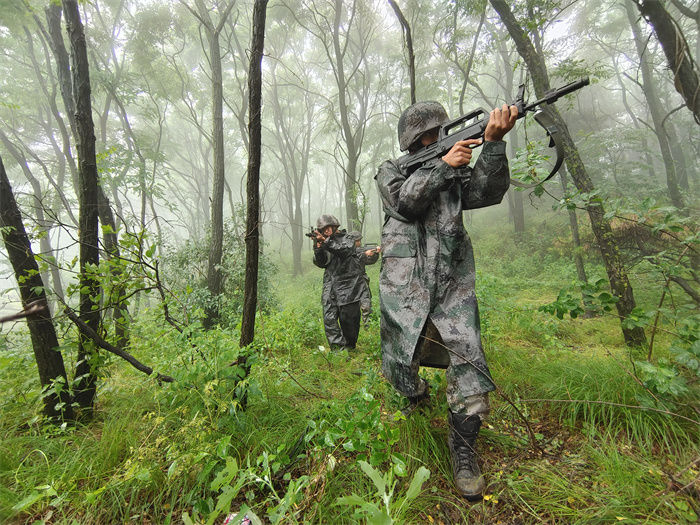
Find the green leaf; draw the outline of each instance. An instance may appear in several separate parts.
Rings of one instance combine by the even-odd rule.
[[[25,510],[43,497],[43,494],[37,492],[33,492],[27,496],[11,508],[13,511],[18,512]]]
[[[354,493],[350,495],[337,498],[336,505],[355,505],[362,506],[366,501],[359,496]]]
[[[379,471],[373,468],[370,464],[365,461],[359,461],[360,467],[365,473],[373,482],[379,493],[381,494],[385,493],[386,483],[383,477]]]
[[[422,465],[414,475],[410,485],[406,492],[405,499],[406,501],[410,501],[416,498],[420,492],[423,484],[430,476],[430,471]]]
[[[395,454],[390,457],[393,463],[393,469],[395,474],[399,477],[405,477],[407,474],[407,468],[405,462],[402,458]]]

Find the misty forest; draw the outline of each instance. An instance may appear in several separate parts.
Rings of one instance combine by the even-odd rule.
[[[700,5],[697,0],[108,0],[0,0],[0,522],[13,524],[432,523],[696,523],[700,518],[700,234],[698,219],[700,136]],[[354,347],[335,348],[326,337],[322,296],[324,271],[313,264],[314,245],[308,234],[323,214],[336,216],[342,230],[362,232],[361,248],[381,246],[385,212],[375,177],[383,161],[401,157],[396,127],[403,111],[417,101],[439,101],[451,119],[517,102],[520,85],[525,105],[575,81],[580,89],[538,106],[550,123],[545,130],[529,111],[504,138],[512,184],[500,203],[462,212],[474,251],[482,344],[495,386],[475,451],[486,483],[481,501],[467,501],[455,486],[448,442],[448,376],[441,368],[420,367],[430,397],[413,411],[383,374],[379,279],[386,257],[367,267],[372,308]],[[474,147],[472,166],[485,147]]]

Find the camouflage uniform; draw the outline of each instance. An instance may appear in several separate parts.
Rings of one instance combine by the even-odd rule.
[[[381,323],[382,369],[385,375],[401,393],[409,397],[416,397],[424,394],[425,384],[418,378],[418,367],[422,351],[419,342],[427,327],[437,329],[442,343],[449,349],[449,365],[447,369],[447,396],[450,409],[456,413],[483,413],[488,411],[487,393],[494,389],[481,344],[479,315],[475,292],[475,269],[472,246],[463,224],[462,210],[482,207],[500,203],[509,186],[509,174],[504,142],[484,142],[481,154],[473,167],[453,168],[441,160],[410,173],[402,172],[396,161],[386,161],[379,168],[376,178],[385,214],[381,243],[383,256],[379,283]]]
[[[366,254],[367,248],[361,246],[356,248],[356,256],[362,269],[365,285],[362,292],[360,300],[360,306],[363,324],[367,327],[372,309],[371,299],[372,299],[369,276],[366,274],[365,267],[366,265],[376,263],[379,257],[379,253],[374,253],[368,257]]]
[[[360,302],[365,285],[363,276],[364,270],[361,266],[355,254],[356,249],[354,239],[343,231],[338,231],[321,244],[321,248],[314,248],[313,263],[317,266],[325,269],[322,294],[322,303],[324,311],[324,325],[327,338],[331,347],[339,347],[343,346],[354,348],[359,334],[360,318]]]

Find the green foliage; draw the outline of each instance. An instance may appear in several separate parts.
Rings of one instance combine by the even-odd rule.
[[[511,162],[511,177],[525,184],[534,184],[545,179],[550,170],[546,167],[546,162],[551,158],[543,152],[547,151],[542,141],[532,141],[528,140],[526,147],[517,151],[515,158]],[[542,195],[544,191],[543,185],[536,185],[532,192],[538,197]],[[516,190],[522,191],[521,188],[516,187]],[[538,130],[540,126],[536,126]]]
[[[497,394],[492,395],[492,412],[478,444],[489,486],[483,504],[467,506],[453,489],[446,439],[443,371],[429,372],[432,406],[406,418],[395,410],[405,403],[379,375],[379,326],[375,319],[361,335],[356,353],[333,355],[326,350],[320,303],[320,271],[275,283],[277,306],[259,314],[254,345],[240,351],[236,329],[221,327],[205,331],[192,321],[181,334],[163,322],[160,308],[142,309],[131,328],[131,352],[177,380],[163,385],[111,360],[105,360],[95,419],[79,427],[48,430],[35,420],[24,426],[27,411],[38,411],[40,393],[25,339],[13,335],[0,355],[0,383],[17,393],[0,402],[0,521],[29,521],[52,513],[55,522],[107,522],[220,523],[225,516],[244,516],[270,523],[442,522],[507,522],[514,517],[528,521],[584,523],[625,519],[684,523],[694,516],[685,494],[673,492],[653,496],[665,490],[670,473],[686,484],[694,480],[692,470],[683,471],[697,451],[697,429],[690,422],[657,410],[696,418],[688,404],[696,393],[698,323],[687,310],[670,325],[672,309],[662,315],[656,341],[659,370],[635,364],[636,378],[620,339],[618,320],[612,316],[570,319],[571,306],[561,318],[537,309],[555,300],[563,286],[576,279],[564,241],[564,220],[515,243],[500,235],[478,239],[478,286],[484,342],[492,372],[499,385],[526,414],[547,457],[527,455],[528,437],[522,422]],[[142,243],[143,258],[153,267],[158,250],[147,240],[133,241],[132,258]],[[603,312],[605,283],[593,278],[588,294]],[[146,266],[130,290],[152,285]],[[639,304],[658,304],[659,282],[649,280],[651,299]],[[590,250],[584,254],[595,275],[603,272]],[[569,284],[571,297],[582,308],[582,289]],[[104,266],[98,278],[118,281]],[[378,267],[370,267],[375,287]]]
[[[562,320],[567,313],[573,319],[581,315],[587,311],[595,314],[599,314],[603,312],[610,312],[619,299],[611,294],[607,289],[607,281],[601,278],[583,283],[579,282],[573,287],[566,288],[560,290],[556,300],[551,303],[540,306],[537,310],[557,316],[556,317]]]
[[[190,349],[180,354],[180,365],[173,374],[176,380],[171,387],[162,393],[162,401],[168,406],[186,408],[183,417],[205,417],[209,424],[216,428],[226,428],[242,409],[250,398],[260,395],[259,387],[250,374],[250,370],[257,360],[257,349],[253,346],[239,349],[236,333],[220,328],[205,331],[196,325],[190,325],[182,334],[178,334],[175,339],[180,347]]]
[[[397,482],[394,469],[389,469],[384,475],[365,461],[359,460],[359,464],[361,469],[372,481],[377,490],[375,501],[367,500],[355,494],[338,498],[337,504],[358,507],[354,515],[358,519],[365,518],[367,523],[374,524],[390,525],[394,523],[404,523],[406,519],[406,514],[409,509],[408,505],[419,495],[422,486],[431,474],[427,468],[421,466],[414,475],[408,488],[403,496],[395,499],[394,494]]]
[[[294,509],[303,499],[303,489],[308,485],[309,477],[304,475],[294,479],[287,473],[280,477],[276,476],[281,472],[282,465],[277,455],[265,452],[256,458],[253,464],[249,460],[245,468],[239,467],[237,460],[229,455],[224,458],[225,465],[221,466],[210,485],[211,490],[217,494],[215,504],[213,498],[202,500],[196,504],[191,517],[187,512],[183,514],[183,522],[188,523],[202,522],[207,525],[211,525],[222,515],[228,514],[233,500],[240,494],[243,489],[249,488],[245,496],[249,503],[243,504],[236,514],[240,518],[246,515],[255,523],[262,523],[249,506],[256,498],[256,494],[264,494],[262,501],[258,498],[257,505],[265,508],[268,521],[273,524],[297,521],[299,511]],[[286,482],[286,488],[283,493],[278,489],[280,480]]]
[[[399,431],[396,426],[383,420],[381,412],[381,402],[365,388],[361,389],[340,405],[332,413],[341,413],[332,425],[325,418],[318,422],[311,420],[305,440],[312,443],[319,449],[335,450],[339,447],[357,456],[358,460],[367,461],[375,467],[390,461],[395,475],[402,477],[406,475],[406,458],[393,450],[399,438]],[[405,418],[399,411],[393,417],[394,422]]]
[[[223,325],[234,326],[239,322],[242,313],[245,276],[245,242],[240,222],[242,215],[224,223],[224,238],[221,268],[224,278],[224,290],[219,298],[212,298],[206,284],[206,279],[210,242],[208,238],[189,240],[181,246],[168,248],[164,259],[163,278],[166,284],[178,298],[178,306],[195,319],[203,316],[206,308],[214,301],[218,301]],[[269,311],[274,305],[273,277],[276,273],[276,267],[265,252],[261,252],[259,262],[258,293],[258,311]]]

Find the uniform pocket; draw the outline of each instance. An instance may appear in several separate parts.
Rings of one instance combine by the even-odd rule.
[[[392,288],[408,285],[416,264],[415,251],[413,256],[404,256],[400,257],[394,256],[384,256],[382,263],[382,269],[380,275],[380,286]]]

